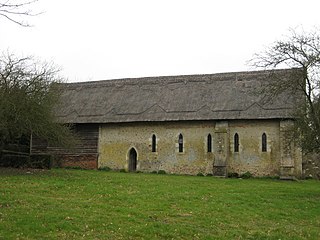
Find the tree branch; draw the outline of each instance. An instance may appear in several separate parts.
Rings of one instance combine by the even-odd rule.
[[[17,16],[21,16],[30,17],[38,15],[42,13],[33,13],[30,9],[26,9],[26,11],[24,8],[29,6],[33,4],[39,0],[26,1],[28,2],[13,3],[12,4],[10,0],[5,1],[7,2],[1,3],[0,4],[0,16],[1,16],[14,23],[24,27],[28,27],[32,26],[23,21],[16,18]]]
[[[297,68],[301,69],[300,74],[298,70],[297,73],[289,79],[279,79],[272,82],[268,82],[260,92],[270,97],[275,97],[285,91],[291,91],[291,94],[303,94],[305,101],[302,106],[296,105],[296,116],[298,116],[298,132],[297,136],[301,136],[301,143],[304,148],[311,151],[315,150],[320,152],[320,109],[319,105],[320,87],[320,36],[317,30],[310,33],[305,33],[299,34],[294,30],[291,29],[290,34],[285,40],[275,42],[273,45],[263,52],[255,55],[248,63],[252,66],[265,69],[275,69],[281,67]]]

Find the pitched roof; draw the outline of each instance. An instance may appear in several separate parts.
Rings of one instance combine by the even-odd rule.
[[[264,84],[274,73],[281,78],[286,78],[289,72],[294,70],[286,70],[242,72],[196,75],[152,77],[72,83],[63,84],[60,104],[56,112],[59,121],[66,123],[106,123],[158,121],[203,120],[255,119],[291,118],[291,114],[296,100],[293,94],[283,93],[272,99],[267,99],[263,94],[258,94],[255,90]]]

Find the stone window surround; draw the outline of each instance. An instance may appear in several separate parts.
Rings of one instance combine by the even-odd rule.
[[[262,142],[261,141],[262,145],[261,144],[262,147],[261,148],[262,152],[267,152],[267,136],[265,132],[263,133],[261,138]]]
[[[267,135],[264,131],[261,138],[261,151],[264,152],[268,152]],[[180,153],[180,154],[185,152],[184,147],[184,141],[182,133],[179,133],[178,138],[178,153]],[[240,134],[236,133],[234,135],[233,141],[234,139],[234,151],[235,153],[239,153],[240,151],[240,142],[239,135]],[[213,141],[211,133],[210,132],[207,136],[206,140],[207,146],[207,153],[211,153],[213,152],[212,141]],[[151,141],[151,150],[153,153],[157,153],[157,136],[154,134],[152,134]]]
[[[151,151],[153,152],[157,152],[157,138],[155,134],[153,134],[151,140]]]
[[[239,135],[240,134],[236,133],[234,135],[234,151],[235,153],[239,152],[239,147],[240,143],[239,139]]]
[[[212,135],[209,133],[207,136],[207,152],[210,153],[212,152]]]
[[[183,135],[180,133],[178,137],[178,151],[179,153],[183,153],[184,151],[184,144]]]

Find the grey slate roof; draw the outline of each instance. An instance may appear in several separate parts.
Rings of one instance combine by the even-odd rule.
[[[279,95],[276,99],[268,100],[261,94],[257,94],[256,90],[274,74],[285,78],[291,70],[277,70],[271,74],[271,71],[259,71],[196,75],[152,77],[73,83],[62,84],[61,102],[56,112],[59,121],[65,123],[106,123],[160,121],[199,120],[258,119],[291,118],[292,109],[295,103],[294,95],[286,93]]]

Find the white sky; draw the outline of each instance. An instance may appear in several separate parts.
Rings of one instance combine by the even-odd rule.
[[[288,33],[288,28],[303,27],[306,31],[320,24],[320,0],[223,0],[218,1],[212,0],[93,0],[89,1],[79,0],[41,0],[32,6],[34,11],[44,11],[41,15],[26,19],[34,28],[23,28],[0,17],[0,51],[10,51],[22,56],[33,55],[45,60],[52,61],[63,68],[62,73],[70,82],[122,78],[171,75],[199,74],[253,70],[246,63],[255,53],[259,52],[276,40],[282,39],[284,35]]]

